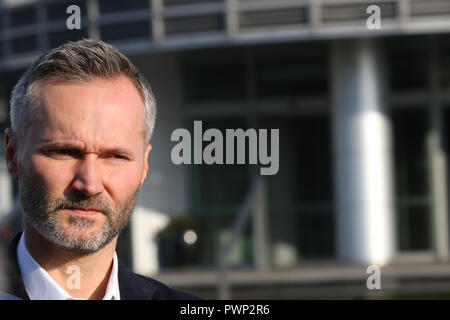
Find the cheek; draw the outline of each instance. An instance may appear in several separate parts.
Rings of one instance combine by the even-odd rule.
[[[41,184],[46,189],[50,196],[55,197],[60,197],[64,192],[64,191],[70,183],[71,179],[71,167],[67,165],[69,164],[59,163],[56,161],[51,161],[41,156],[31,156],[27,167],[27,173],[29,177],[34,179],[34,181]]]
[[[31,155],[28,161],[23,162],[22,166],[26,173],[27,177],[45,188],[52,198],[57,198],[62,196],[70,186],[76,176],[76,162],[70,161],[55,161],[44,156],[38,155]],[[103,185],[108,195],[114,202],[119,203],[125,200],[138,189],[141,181],[143,170],[143,164],[139,163],[131,163],[126,165],[120,166],[111,165],[106,162],[100,162],[97,168],[99,170],[98,174],[98,178],[102,180]]]
[[[114,168],[104,168],[104,175],[105,187],[113,198],[119,198],[123,199],[133,193],[139,188],[140,182],[142,175],[142,166],[140,166],[135,164],[124,167]]]

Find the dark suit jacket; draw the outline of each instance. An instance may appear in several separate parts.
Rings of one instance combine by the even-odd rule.
[[[128,270],[119,260],[118,272],[118,276],[120,295],[121,300],[196,300],[201,298],[194,295],[178,289],[171,288],[160,282],[153,279],[136,274]],[[10,244],[8,248],[8,255],[7,276],[9,284],[7,292],[21,299],[29,300],[21,275],[16,253],[17,246],[21,236],[20,232]]]

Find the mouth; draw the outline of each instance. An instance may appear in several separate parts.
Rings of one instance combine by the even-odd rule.
[[[98,214],[101,214],[102,212],[97,210],[94,208],[66,208],[66,210],[68,210],[79,216],[83,216],[90,217],[94,216]]]

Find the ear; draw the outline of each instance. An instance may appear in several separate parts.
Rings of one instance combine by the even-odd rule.
[[[149,152],[151,151],[152,147],[150,144],[148,144],[145,151],[144,156],[144,167],[142,176],[140,186],[141,188],[146,178],[149,168],[148,160]]]
[[[18,145],[16,136],[10,128],[5,129],[5,136],[4,140],[5,148],[5,158],[8,170],[10,174],[13,178],[17,180],[18,178],[18,166],[17,162],[18,154]]]

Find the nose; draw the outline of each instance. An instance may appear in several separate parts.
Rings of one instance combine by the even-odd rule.
[[[72,185],[74,189],[82,193],[87,197],[91,197],[100,194],[104,189],[100,167],[98,165],[97,160],[95,155],[87,155],[81,159],[77,167],[76,172],[75,178]]]

